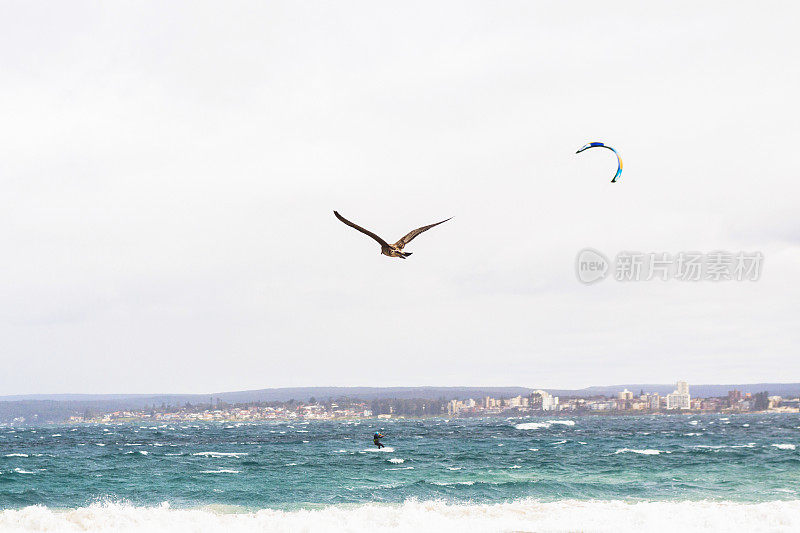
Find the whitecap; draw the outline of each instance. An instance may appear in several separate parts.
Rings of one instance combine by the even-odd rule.
[[[11,454],[6,454],[5,457],[28,457],[28,454],[20,453],[9,453]]]
[[[201,456],[217,458],[228,457],[239,457],[249,455],[245,452],[222,452],[208,451],[192,453],[193,456]]]
[[[548,420],[547,423],[552,424],[559,424],[569,426],[574,426],[575,422],[571,420]]]
[[[796,445],[792,444],[782,443],[778,443],[776,444],[772,444],[771,446],[784,450],[794,450],[796,449]]]
[[[220,469],[216,470],[206,470],[199,472],[205,474],[211,474],[226,473],[237,474],[241,472],[237,470],[227,469]]]
[[[652,449],[632,449],[624,448],[622,449],[618,449],[614,454],[627,453],[632,453],[646,455],[657,455],[663,453],[671,453],[660,450]]]
[[[406,466],[408,467],[389,468],[385,470],[390,471],[407,470],[414,469],[414,467],[412,466]]]
[[[401,464],[405,462],[405,460],[401,458],[389,458],[388,461],[395,464]]]
[[[527,423],[523,423],[515,425],[514,427],[519,430],[525,430],[546,429],[552,425],[550,423],[534,422],[529,422]]]

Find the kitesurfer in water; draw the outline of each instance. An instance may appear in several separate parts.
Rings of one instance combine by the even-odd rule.
[[[380,449],[384,447],[384,446],[380,441],[380,439],[384,436],[380,433],[375,433],[373,437],[373,441],[376,446]]]

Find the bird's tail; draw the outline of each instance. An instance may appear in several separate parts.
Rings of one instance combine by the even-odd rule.
[[[401,252],[401,257],[404,259],[413,254],[411,253],[413,252]]]

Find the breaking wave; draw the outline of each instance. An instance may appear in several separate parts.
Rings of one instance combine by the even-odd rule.
[[[241,533],[253,531],[374,532],[377,523],[400,532],[432,531],[443,532],[540,531],[555,532],[585,530],[601,532],[624,531],[671,531],[694,532],[713,530],[746,531],[754,533],[767,531],[786,532],[800,530],[800,500],[766,502],[753,504],[705,501],[647,502],[561,500],[553,502],[526,499],[496,504],[449,504],[442,501],[407,501],[401,504],[371,504],[333,506],[285,511],[270,509],[251,511],[234,507],[174,509],[165,503],[154,507],[139,507],[118,503],[98,503],[75,509],[57,510],[39,506],[0,511],[0,530],[7,531],[165,532],[218,531]]]
[[[628,453],[632,453],[646,455],[658,455],[662,453],[669,453],[671,452],[666,452],[662,450],[650,449],[634,449],[625,448],[619,449],[614,454]]]

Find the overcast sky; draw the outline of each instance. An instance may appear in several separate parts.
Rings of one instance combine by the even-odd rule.
[[[1,2],[0,11],[0,393],[203,392],[304,385],[518,385],[548,388],[635,382],[707,383],[800,381],[800,159],[800,40],[798,3],[674,2],[457,2]],[[619,252],[761,251],[765,258],[758,282],[577,282],[574,258],[587,245],[613,257]],[[412,228],[454,216],[408,245],[408,261],[380,256],[377,243],[336,221],[332,209],[394,242]],[[613,153],[599,149],[575,155],[576,148],[598,139],[619,148],[626,164],[621,183],[611,184]]]

